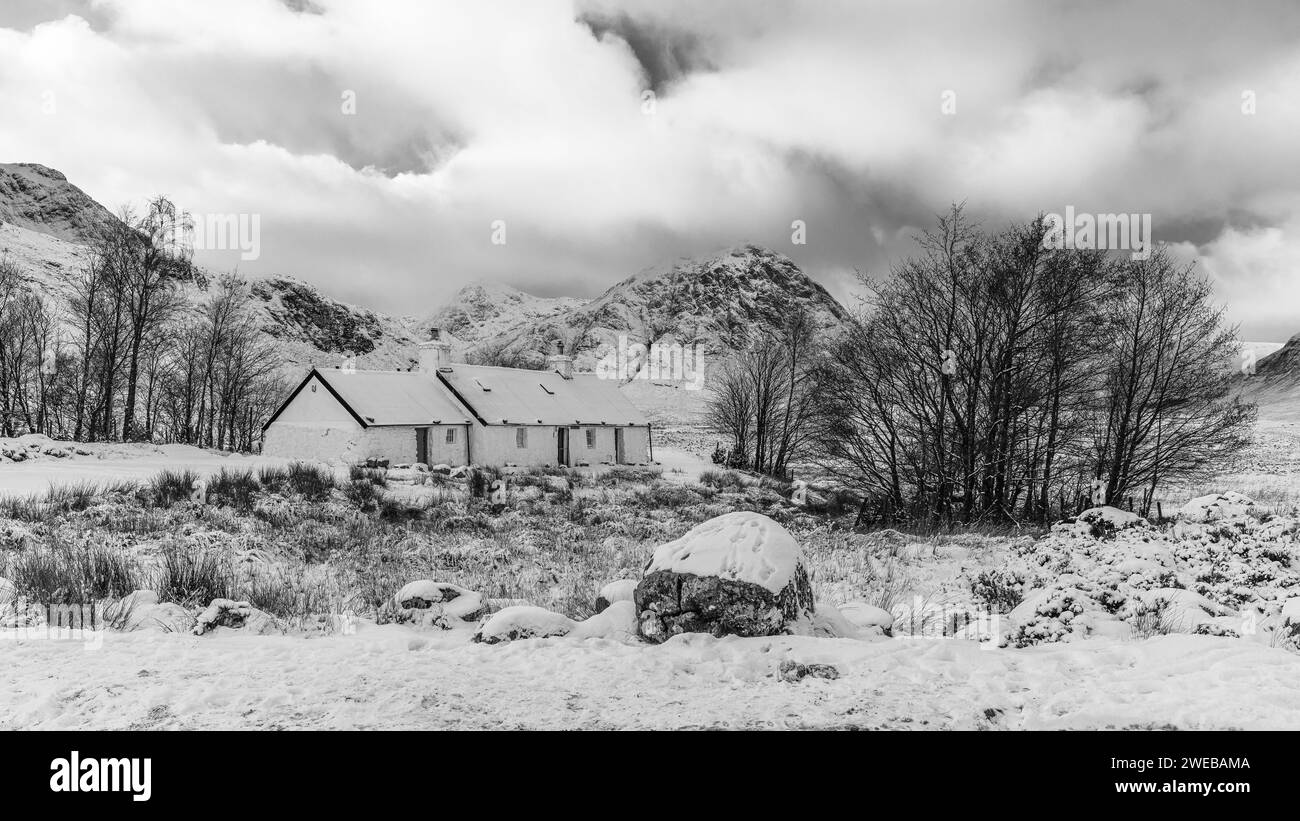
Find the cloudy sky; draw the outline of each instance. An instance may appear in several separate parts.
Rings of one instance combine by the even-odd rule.
[[[1300,6],[1291,0],[1252,3],[882,2],[482,0],[6,0],[0,7],[0,161],[49,164],[112,209],[162,192],[195,214],[256,213],[262,221],[261,257],[241,263],[236,252],[204,252],[199,259],[213,268],[296,275],[340,297],[394,313],[424,315],[469,281],[503,282],[538,294],[589,296],[645,266],[746,241],[787,253],[842,299],[853,294],[853,268],[879,273],[912,249],[912,236],[955,200],[991,225],[1063,210],[1151,213],[1155,238],[1202,265],[1247,340],[1284,340],[1300,328]],[[793,220],[806,223],[806,245],[791,244]],[[492,243],[497,221],[505,225],[505,245]]]

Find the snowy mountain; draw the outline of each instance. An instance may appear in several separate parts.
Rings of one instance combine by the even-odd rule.
[[[634,342],[672,341],[687,345],[699,344],[711,354],[718,355],[740,346],[755,329],[777,327],[796,305],[807,308],[827,328],[847,320],[847,312],[827,291],[801,271],[788,257],[757,246],[738,246],[704,256],[648,268],[612,286],[593,300],[544,299],[502,286],[470,286],[423,324],[440,328],[465,347],[512,346],[537,359],[554,350],[561,341],[581,356],[618,343],[619,336]]]
[[[567,297],[553,298],[538,297],[503,284],[481,283],[466,286],[459,290],[450,302],[420,324],[422,330],[438,328],[454,340],[469,345],[502,338],[512,339],[528,326],[562,321],[574,311],[586,304],[585,300]]]

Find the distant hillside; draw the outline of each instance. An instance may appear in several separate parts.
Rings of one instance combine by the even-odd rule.
[[[1258,405],[1260,419],[1268,421],[1300,421],[1300,333],[1273,352],[1256,360],[1254,374],[1239,374],[1238,379],[1242,397]],[[1244,347],[1249,347],[1250,343],[1244,343]]]

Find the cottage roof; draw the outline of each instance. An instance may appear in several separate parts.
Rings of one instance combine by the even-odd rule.
[[[454,364],[437,370],[437,375],[482,422],[491,425],[517,425],[532,424],[555,425],[646,425],[648,420],[619,390],[615,382],[602,379],[593,374],[575,374],[568,379],[556,372],[486,366]]]
[[[615,383],[590,374],[576,374],[566,379],[557,372],[457,364],[439,369],[436,376],[422,371],[346,371],[338,369],[313,369],[264,426],[269,427],[313,377],[317,377],[362,426],[414,426],[432,424],[462,424],[478,420],[487,425],[598,425],[647,425],[647,418],[621,394]]]
[[[428,374],[419,372],[327,369],[313,369],[267,423],[267,428],[315,375],[362,426],[395,426],[439,424],[462,424],[474,421],[471,414],[456,402],[440,384]]]

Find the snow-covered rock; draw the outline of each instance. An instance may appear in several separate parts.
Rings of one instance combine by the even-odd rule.
[[[483,619],[472,637],[474,642],[493,644],[529,638],[538,638],[568,635],[574,628],[576,622],[560,614],[535,606],[521,605],[508,607]]]
[[[449,629],[463,622],[475,621],[485,614],[487,607],[481,594],[453,584],[424,579],[411,582],[402,587],[394,596],[389,606],[380,610],[380,622],[415,623]]]
[[[1112,537],[1115,533],[1131,528],[1149,527],[1148,522],[1139,515],[1110,506],[1100,506],[1085,510],[1076,516],[1053,525],[1052,530],[1053,534],[1081,537],[1106,538]]]
[[[602,638],[610,639],[626,643],[635,642],[638,638],[638,616],[635,604],[629,600],[612,601],[609,606],[587,619],[576,624],[568,636],[575,639]]]
[[[847,638],[862,639],[879,637],[885,635],[885,630],[877,625],[861,626],[845,614],[841,609],[825,603],[816,603],[811,622],[811,631],[814,636],[829,638]]]
[[[853,601],[838,606],[837,609],[840,614],[860,631],[874,631],[890,636],[894,622],[894,615],[888,610],[865,602]]]
[[[422,462],[414,465],[397,465],[387,470],[385,481],[390,484],[409,485],[424,485],[428,481],[429,470]]]
[[[236,629],[254,635],[285,633],[284,629],[274,617],[254,607],[249,602],[226,599],[214,599],[211,603],[196,619],[192,631],[195,635],[203,635],[218,628]]]
[[[774,594],[783,591],[793,579],[802,563],[802,551],[794,537],[779,524],[765,515],[748,511],[738,511],[710,519],[693,528],[680,538],[657,548],[646,570],[647,574],[659,571],[667,571],[682,575],[710,576],[762,586]]]
[[[596,612],[602,612],[613,603],[623,601],[633,602],[638,581],[634,579],[623,579],[608,583],[599,591],[596,602]]]
[[[1259,512],[1259,507],[1253,499],[1235,491],[1229,491],[1224,493],[1210,494],[1194,498],[1181,507],[1176,513],[1176,517],[1189,522],[1206,523],[1249,516],[1256,516]]]
[[[785,659],[780,663],[777,674],[781,680],[793,683],[801,681],[806,678],[816,678],[833,680],[840,678],[840,671],[833,665],[818,663],[805,663],[796,661],[792,659]]]
[[[678,539],[657,548],[634,594],[643,636],[657,642],[683,632],[703,632],[715,635],[763,636],[787,632],[796,622],[811,623],[814,601],[800,546],[782,526],[763,514],[745,511],[724,514],[699,524]]]

